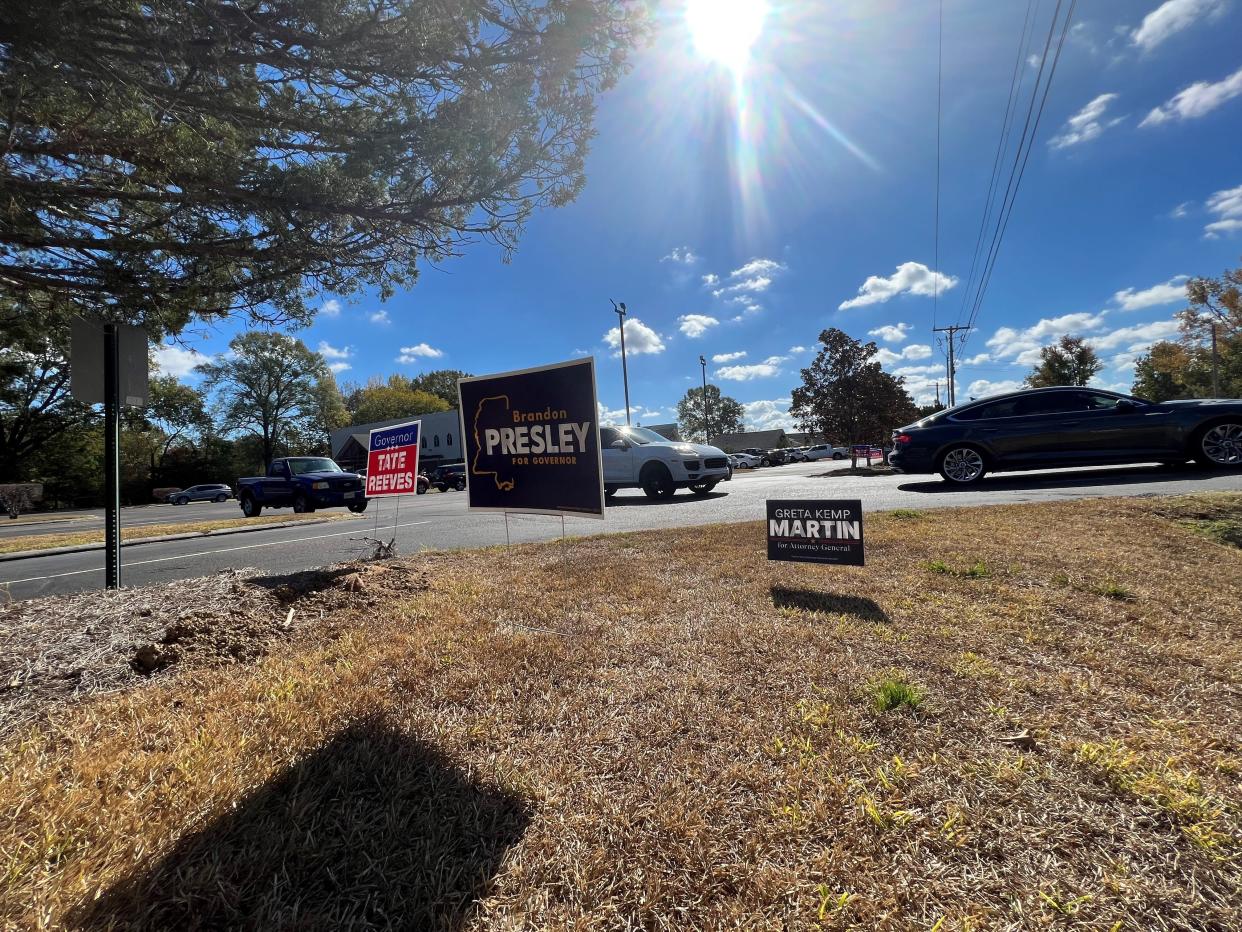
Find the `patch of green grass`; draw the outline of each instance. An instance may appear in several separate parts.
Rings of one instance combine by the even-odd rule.
[[[896,509],[889,513],[891,517],[899,519],[921,519],[925,517],[923,513],[919,511],[911,509]]]
[[[916,710],[923,701],[923,694],[918,688],[895,676],[891,676],[875,682],[869,687],[876,710],[883,712],[891,711],[905,706]]]
[[[1111,581],[1097,585],[1094,590],[1098,594],[1104,597],[1120,601],[1127,601],[1134,598],[1133,594],[1128,588],[1121,584]]]
[[[944,575],[948,575],[957,578],[988,578],[993,574],[984,561],[978,561],[968,567],[962,568],[953,566],[941,560],[933,560],[924,565],[931,572]]]

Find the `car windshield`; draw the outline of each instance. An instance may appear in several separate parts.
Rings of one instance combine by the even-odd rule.
[[[668,439],[653,431],[645,428],[637,427],[623,427],[617,429],[622,437],[637,445],[644,445],[650,443],[661,443],[668,442]]]
[[[328,458],[306,458],[288,460],[290,471],[295,475],[301,475],[313,472],[342,472],[341,468],[332,460]]]

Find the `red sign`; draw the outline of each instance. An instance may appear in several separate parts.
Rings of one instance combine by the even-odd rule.
[[[412,493],[416,492],[421,420],[370,431],[365,493],[368,498]]]

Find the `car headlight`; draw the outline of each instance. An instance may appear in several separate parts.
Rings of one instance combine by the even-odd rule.
[[[312,488],[315,490],[325,490],[329,488],[329,483],[325,481],[318,481],[313,483]]]

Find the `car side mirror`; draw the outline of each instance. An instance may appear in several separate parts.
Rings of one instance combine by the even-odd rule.
[[[610,445],[610,447],[616,449],[624,450],[629,448],[628,442],[622,439],[614,440]]]
[[[1127,399],[1120,399],[1115,406],[1115,410],[1118,412],[1129,412],[1135,410],[1137,407],[1134,402]]]

